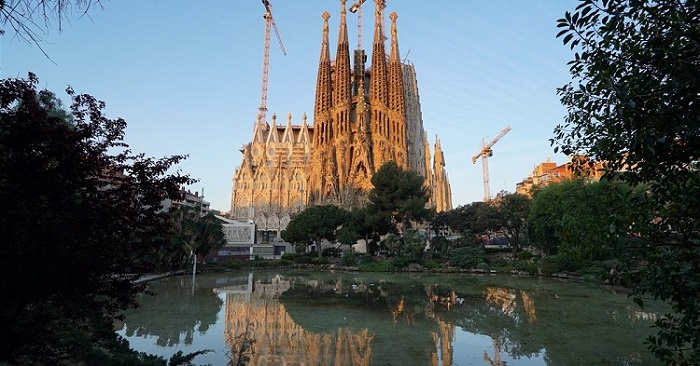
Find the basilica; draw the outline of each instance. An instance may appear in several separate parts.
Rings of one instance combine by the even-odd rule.
[[[291,114],[280,120],[273,114],[269,123],[262,113],[254,124],[251,142],[242,147],[242,162],[234,173],[230,215],[235,220],[254,223],[257,231],[256,242],[272,242],[280,240],[280,235],[295,214],[312,205],[333,204],[348,209],[365,205],[368,191],[372,189],[371,177],[385,162],[394,161],[402,168],[413,170],[425,177],[425,183],[430,196],[429,203],[438,212],[452,209],[451,191],[440,142],[436,135],[432,154],[427,134],[423,126],[415,68],[412,63],[400,60],[396,13],[390,13],[390,42],[388,58],[385,48],[384,18],[385,0],[375,0],[374,33],[370,66],[364,49],[354,50],[351,57],[347,28],[345,0],[341,0],[340,21],[335,59],[331,59],[329,43],[329,12],[323,13],[323,28],[314,107],[312,122],[304,113],[299,123],[293,123]]]

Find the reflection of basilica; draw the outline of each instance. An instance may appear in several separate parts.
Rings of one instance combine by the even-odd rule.
[[[535,306],[533,301],[525,291],[518,291],[511,289],[488,287],[485,292],[487,302],[501,306],[501,311],[505,314],[513,316],[517,316],[516,312],[518,305],[518,293],[522,300],[523,308],[528,316],[528,323],[533,324],[537,321]]]
[[[241,360],[246,360],[248,365],[369,365],[372,351],[371,344],[373,337],[366,328],[358,332],[353,332],[347,327],[340,327],[335,334],[315,334],[306,330],[294,322],[283,305],[278,301],[279,295],[290,288],[290,282],[277,276],[269,283],[253,282],[251,272],[248,285],[223,288],[215,290],[227,294],[226,309],[225,337],[230,348],[232,361],[234,365]]]
[[[354,329],[346,325],[331,326],[325,330],[310,330],[309,325],[324,323],[323,316],[303,315],[309,323],[291,316],[290,311],[296,315],[295,307],[287,308],[279,300],[281,294],[293,288],[297,291],[301,288],[293,285],[291,280],[276,276],[266,281],[254,280],[251,272],[246,284],[216,288],[215,292],[226,294],[225,337],[231,353],[232,364],[267,365],[370,365],[374,354],[374,362],[387,362],[382,358],[399,357],[390,362],[405,360],[406,355],[394,355],[385,343],[375,344],[374,333],[386,326],[411,339],[408,343],[420,344],[423,336],[419,334],[426,325],[425,320],[431,324],[428,336],[423,360],[413,359],[418,362],[438,366],[453,365],[457,327],[451,317],[462,311],[465,299],[453,291],[440,290],[438,285],[424,285],[420,296],[385,286],[381,282],[368,284],[347,282],[339,279],[329,281],[303,280],[306,290],[301,290],[343,299],[361,298],[370,303],[386,303],[389,307],[388,318],[379,311],[376,318]],[[499,313],[517,320],[533,324],[537,321],[534,303],[525,291],[491,287],[484,292],[486,303],[496,305]],[[501,360],[503,338],[490,336],[494,347],[483,353],[483,359],[488,366],[505,366],[506,362]]]

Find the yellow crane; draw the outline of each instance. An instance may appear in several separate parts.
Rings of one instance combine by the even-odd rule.
[[[491,195],[489,177],[488,158],[492,156],[493,152],[491,148],[504,136],[512,129],[508,126],[502,130],[487,144],[486,141],[486,137],[482,138],[482,145],[480,150],[477,154],[472,157],[472,163],[475,164],[477,160],[481,157],[482,161],[483,175],[484,193],[484,197],[483,199],[485,203],[491,199]]]
[[[261,104],[259,108],[260,114],[260,119],[261,123],[266,123],[266,115],[267,109],[266,105],[267,101],[268,76],[269,72],[269,56],[270,46],[271,30],[274,30],[277,39],[283,54],[286,55],[286,51],[284,47],[272,14],[272,7],[269,0],[262,0],[262,2],[265,7],[266,11],[263,15],[266,23],[264,47],[263,70],[262,81]]]

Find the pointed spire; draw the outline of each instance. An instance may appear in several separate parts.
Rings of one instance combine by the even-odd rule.
[[[254,123],[253,136],[253,142],[256,143],[263,143],[266,141],[265,134],[265,124],[263,120],[261,119],[263,118],[261,113],[258,113],[257,118],[258,118],[255,124]]]
[[[400,56],[398,44],[396,19],[398,19],[397,13],[393,12],[390,14],[391,24],[391,45],[390,58],[390,62],[400,62]]]
[[[434,157],[435,165],[438,166],[442,167],[445,165],[444,160],[444,155],[442,151],[440,141],[438,136],[436,134],[436,139],[434,151]]]
[[[297,140],[296,142],[301,143],[306,143],[310,141],[307,121],[307,117],[306,113],[302,113],[302,123],[300,131],[298,135]]]
[[[347,27],[346,18],[346,1],[348,0],[340,0],[341,4],[341,14],[340,27],[338,43],[348,43]]]
[[[387,70],[383,31],[382,27],[383,23],[383,16],[384,0],[375,0],[375,19],[374,38],[372,54],[372,68],[370,93],[372,102],[372,105],[378,103],[385,106],[387,103]]]
[[[405,104],[405,100],[403,84],[403,74],[399,51],[396,22],[398,15],[394,12],[390,13],[391,25],[391,46],[388,77],[388,85],[389,109],[395,112],[394,117],[397,124],[394,139],[400,145],[402,149],[406,149],[406,137]]]
[[[334,108],[341,107],[349,108],[352,100],[351,89],[352,91],[348,34],[346,20],[346,11],[345,6],[346,0],[340,0],[341,4],[341,13],[340,28],[336,53],[333,95],[334,97],[333,104]],[[336,118],[337,128],[342,132],[348,132],[350,128],[349,113],[341,113],[339,116],[336,108]]]
[[[330,119],[329,112],[332,106],[332,77],[331,62],[329,50],[329,29],[328,20],[331,15],[327,12],[322,13],[323,22],[323,31],[322,42],[317,81],[314,117],[315,134],[314,141],[315,146],[323,144],[330,138],[330,126],[326,126]]]
[[[277,114],[273,113],[272,118],[272,122],[267,138],[267,143],[274,142],[279,142],[276,121],[276,115]]]
[[[291,121],[292,121],[292,117],[291,113],[288,113],[287,118],[287,122],[286,124],[284,134],[283,132],[282,142],[287,143],[293,143],[293,129]]]

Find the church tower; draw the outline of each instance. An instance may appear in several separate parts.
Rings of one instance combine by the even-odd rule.
[[[347,0],[339,0],[341,4],[338,37],[335,60],[331,60],[329,20],[332,16],[327,12],[323,13],[321,45],[317,73],[312,125],[308,125],[306,115],[302,116],[302,125],[293,125],[291,114],[285,123],[278,123],[274,113],[270,124],[258,117],[254,124],[251,142],[240,149],[243,155],[241,164],[234,173],[231,207],[231,218],[256,223],[256,242],[277,241],[293,215],[312,205],[333,204],[348,209],[365,205],[367,193],[372,189],[371,177],[385,162],[394,161],[404,169],[411,169],[424,176],[430,196],[429,204],[439,212],[451,209],[451,193],[440,143],[436,138],[434,159],[431,163],[431,150],[423,125],[415,69],[413,65],[402,61],[399,49],[396,12],[390,14],[390,45],[388,58],[385,48],[384,9],[386,0],[374,0],[374,33],[370,68],[366,68],[367,57],[360,44],[354,55],[351,65],[346,6]]]
[[[373,173],[387,161],[394,161],[404,169],[417,169],[422,175],[422,159],[412,158],[420,164],[413,166],[409,161],[404,74],[404,66],[401,62],[398,40],[397,23],[398,16],[395,12],[390,15],[391,25],[391,45],[388,59],[386,54],[383,18],[384,0],[375,0],[374,35],[372,50],[371,69],[365,73],[363,50],[356,50],[354,59],[355,65],[351,68],[347,25],[346,0],[342,0],[336,58],[334,63],[329,59],[328,20],[330,15],[323,13],[324,24],[317,81],[314,120],[314,154],[310,183],[310,204],[335,204],[348,208],[363,204],[366,192],[372,188],[370,179]],[[365,84],[369,78],[369,89],[367,95]]]

